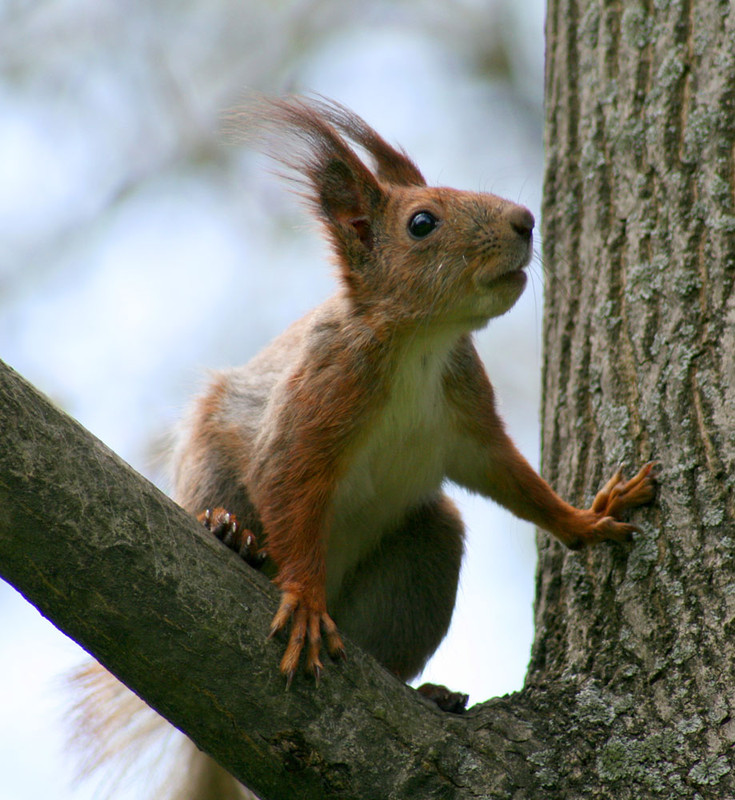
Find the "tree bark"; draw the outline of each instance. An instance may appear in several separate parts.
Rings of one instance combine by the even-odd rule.
[[[630,546],[604,545],[577,554],[540,535],[536,607],[537,632],[525,690],[475,707],[463,717],[441,715],[349,644],[349,663],[328,668],[318,689],[302,675],[286,693],[275,666],[279,647],[264,639],[275,604],[273,589],[164,496],[4,366],[0,373],[0,572],[48,616],[262,798],[611,798],[725,798],[735,796],[735,502],[732,477],[735,458],[735,11],[728,2],[646,0],[640,3],[551,0],[547,22],[547,166],[543,227],[547,282],[545,332],[543,470],[570,501],[587,502],[617,461],[636,467],[653,456],[662,461],[659,503],[634,514],[641,531]]]
[[[547,162],[543,214],[544,257],[548,268],[545,323],[543,472],[564,495],[581,501],[615,463],[660,459],[661,490],[658,505],[634,515],[642,530],[631,548],[602,547],[571,555],[547,538],[539,538],[535,642],[527,683],[529,687],[573,686],[576,698],[572,708],[587,755],[573,745],[566,757],[553,757],[557,786],[591,797],[728,797],[734,794],[735,690],[735,499],[733,495],[735,440],[735,5],[709,0],[627,3],[551,0],[547,16],[546,137]]]

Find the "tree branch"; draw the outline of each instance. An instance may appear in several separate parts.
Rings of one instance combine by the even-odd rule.
[[[64,414],[0,361],[0,573],[61,630],[67,633],[204,750],[262,797],[316,797],[321,798],[509,796],[499,788],[533,783],[524,760],[535,748],[531,722],[507,700],[496,701],[461,718],[440,713],[350,643],[348,664],[329,665],[318,688],[307,675],[299,675],[287,693],[276,665],[282,643],[265,639],[277,594],[270,583],[200,528],[196,521],[68,416]]]

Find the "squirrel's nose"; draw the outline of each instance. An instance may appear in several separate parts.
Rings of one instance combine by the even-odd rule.
[[[535,223],[534,215],[526,208],[522,206],[514,206],[508,213],[508,221],[515,232],[521,237],[528,240],[531,236]]]

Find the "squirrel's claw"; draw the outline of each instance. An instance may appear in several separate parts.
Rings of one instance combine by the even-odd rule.
[[[625,511],[651,502],[655,497],[657,486],[656,468],[659,462],[652,461],[644,465],[632,479],[626,481],[621,466],[597,494],[588,510],[576,512],[580,521],[574,526],[574,533],[561,539],[571,550],[578,550],[586,546],[608,540],[622,543],[632,541],[633,533],[641,531],[636,525],[620,521],[620,517]]]
[[[345,648],[340,636],[336,625],[328,614],[322,614],[321,622],[325,633],[326,639],[327,650],[330,656],[334,660],[340,659],[345,661],[347,657]]]
[[[271,639],[291,621],[291,627],[288,643],[280,664],[280,669],[286,678],[286,686],[290,687],[305,645],[306,649],[305,668],[314,675],[315,680],[318,684],[324,667],[320,655],[323,628],[325,633],[327,649],[332,658],[345,657],[344,647],[334,622],[328,614],[318,608],[319,604],[309,603],[298,591],[284,591],[277,611],[272,621],[268,638]]]
[[[233,550],[250,565],[256,568],[260,568],[267,557],[266,553],[258,548],[256,536],[248,529],[241,527],[235,515],[220,507],[212,509],[208,508],[196,517],[204,526],[208,530],[228,547]]]
[[[649,503],[655,497],[657,484],[655,469],[658,462],[651,461],[644,465],[632,480],[625,481],[620,468],[613,477],[598,494],[595,498],[591,510],[601,513],[606,517],[619,517],[625,510]]]

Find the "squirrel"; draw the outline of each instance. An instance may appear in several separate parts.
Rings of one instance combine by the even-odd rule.
[[[268,101],[263,116],[282,138],[275,156],[301,178],[302,188],[333,249],[341,284],[336,294],[292,326],[245,366],[220,373],[195,407],[177,455],[176,497],[217,532],[267,555],[282,595],[270,633],[290,627],[290,637],[279,667],[290,683],[303,655],[307,669],[319,677],[322,633],[330,655],[343,654],[342,630],[403,680],[417,676],[446,633],[453,610],[463,548],[464,524],[441,486],[448,480],[491,498],[574,549],[605,540],[627,541],[635,527],[617,519],[624,510],[652,500],[654,486],[651,463],[626,483],[619,470],[584,511],[565,503],[517,451],[498,415],[491,386],[470,334],[510,309],[524,290],[535,219],[526,208],[490,194],[429,187],[416,165],[349,110],[333,102],[292,98]],[[373,159],[371,170],[349,144],[360,146]]]
[[[338,269],[339,289],[334,295],[291,326],[245,366],[219,372],[191,409],[175,452],[175,499],[218,537],[272,577],[282,594],[269,634],[288,631],[280,669],[289,685],[301,663],[318,679],[322,668],[322,646],[335,659],[345,655],[342,633],[359,644],[399,678],[409,681],[418,675],[447,632],[453,611],[463,553],[464,525],[457,509],[442,488],[447,480],[484,495],[545,530],[573,550],[604,541],[626,542],[636,528],[620,519],[623,511],[652,501],[656,482],[653,461],[626,482],[619,468],[585,510],[563,501],[517,450],[497,412],[493,389],[472,341],[472,333],[511,308],[523,292],[533,248],[534,217],[528,209],[492,194],[429,187],[415,163],[344,106],[324,99],[289,97],[259,102],[259,123],[276,136],[272,154],[290,172],[326,234]],[[444,708],[461,711],[467,697],[428,685],[422,691]]]

